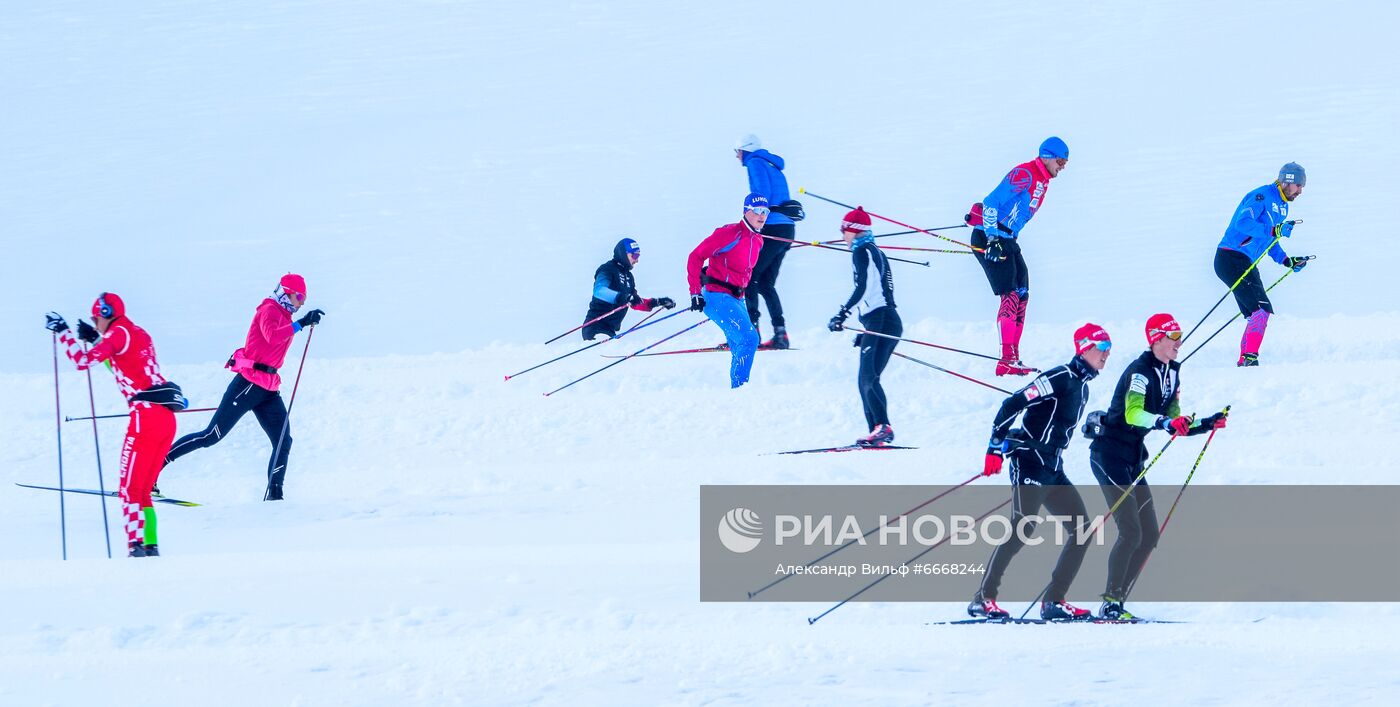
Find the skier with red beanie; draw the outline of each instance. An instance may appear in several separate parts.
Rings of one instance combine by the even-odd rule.
[[[894,300],[893,280],[889,260],[875,244],[869,215],[860,206],[846,214],[840,228],[842,236],[852,251],[852,264],[855,289],[828,324],[829,331],[842,331],[846,319],[854,308],[864,329],[893,337],[900,337],[904,331]],[[898,343],[897,339],[859,334],[856,342],[860,352],[858,384],[869,434],[858,439],[855,443],[861,446],[885,446],[894,442],[894,432],[890,423],[885,392],[879,380]]]
[[[178,385],[168,381],[161,375],[152,340],[146,331],[127,318],[123,300],[117,294],[104,292],[94,302],[91,312],[94,325],[79,319],[76,338],[62,317],[52,312],[47,315],[46,328],[59,335],[67,355],[81,371],[106,362],[130,408],[129,423],[120,458],[119,496],[123,503],[129,557],[159,557],[157,518],[151,495],[176,430],[174,412],[189,406]]]
[[[222,440],[247,411],[253,413],[273,446],[273,455],[268,465],[265,501],[283,500],[283,484],[292,437],[287,422],[287,408],[279,391],[281,380],[279,372],[295,334],[305,328],[318,325],[325,312],[315,308],[294,322],[291,317],[306,303],[307,287],[303,276],[289,273],[281,278],[272,296],[267,298],[258,306],[243,347],[234,352],[225,366],[235,374],[210,422],[204,430],[184,436],[173,445],[164,461],[168,464],[195,450],[212,446]]]
[[[1012,508],[1011,527],[1021,529],[994,550],[981,586],[968,607],[969,615],[996,620],[1008,620],[1011,615],[996,604],[1001,578],[1014,557],[1034,530],[1034,524],[1023,519],[1037,514],[1042,505],[1062,522],[1062,537],[1073,538],[1062,549],[1040,608],[1042,620],[1082,620],[1092,618],[1090,611],[1069,604],[1065,597],[1084,559],[1091,536],[1087,531],[1089,519],[1082,497],[1065,474],[1061,457],[1088,402],[1088,384],[1104,367],[1113,345],[1106,330],[1089,322],[1074,332],[1075,357],[1068,363],[1046,371],[1003,402],[996,417],[984,464],[984,476],[1001,472],[1004,454],[1011,458]],[[1021,429],[1010,429],[1016,418],[1023,413]]]
[[[1225,427],[1226,419],[1222,412],[1194,421],[1181,413],[1178,355],[1184,332],[1171,314],[1159,313],[1148,318],[1144,329],[1149,348],[1127,367],[1118,382],[1107,413],[1092,412],[1084,433],[1092,439],[1090,447],[1091,468],[1111,508],[1127,492],[1127,497],[1113,514],[1119,535],[1109,555],[1109,570],[1100,613],[1103,618],[1129,620],[1134,617],[1122,607],[1126,594],[1158,540],[1159,528],[1151,491],[1145,478],[1133,485],[1149,457],[1144,438],[1153,430],[1162,430],[1174,436],[1194,435]]]

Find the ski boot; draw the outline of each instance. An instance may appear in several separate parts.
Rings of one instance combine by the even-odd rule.
[[[860,446],[871,447],[885,446],[893,442],[895,437],[892,427],[887,424],[877,424],[872,430],[870,434],[857,440],[856,444]]]
[[[979,590],[967,608],[968,614],[975,618],[985,618],[991,620],[1010,620],[1010,614],[997,605],[995,599],[985,597]]]
[[[1117,599],[1110,595],[1102,594],[1103,603],[1100,608],[1099,613],[1099,617],[1106,620],[1123,621],[1132,621],[1137,618],[1125,609],[1121,600]]]
[[[995,375],[999,377],[1010,375],[1015,376],[1023,376],[1031,374],[1034,370],[1022,362],[1018,359],[1004,359],[999,361],[996,366]]]
[[[128,548],[128,557],[133,558],[147,557],[146,547],[139,542],[130,542]]]
[[[283,490],[281,484],[273,484],[268,486],[266,491],[264,501],[278,501],[283,500]]]
[[[1057,602],[1045,601],[1041,603],[1041,619],[1048,621],[1069,621],[1090,620],[1094,617],[1090,611],[1073,606],[1066,601],[1062,600]]]
[[[1259,366],[1258,354],[1253,353],[1243,353],[1237,361],[1237,367],[1255,367]]]
[[[790,348],[790,342],[784,326],[774,326],[774,336],[768,341],[761,344],[759,349],[785,350]]]
[[[149,545],[144,545],[145,557],[159,557],[160,553],[157,544],[151,544]]]

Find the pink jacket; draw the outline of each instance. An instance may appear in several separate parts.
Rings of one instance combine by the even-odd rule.
[[[747,287],[764,240],[759,234],[751,231],[743,221],[719,227],[692,251],[687,261],[687,276],[690,294],[695,295],[701,293],[701,265],[708,259],[707,276],[722,281],[741,289]],[[726,288],[710,283],[704,288],[708,291],[732,293]]]
[[[232,357],[233,364],[227,367],[258,386],[270,391],[278,391],[281,380],[280,375],[254,369],[253,364],[258,363],[278,369],[282,367],[293,337],[296,332],[290,314],[273,299],[267,298],[259,305],[249,330],[244,347],[235,351]]]

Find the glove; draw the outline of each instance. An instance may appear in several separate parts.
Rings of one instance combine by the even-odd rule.
[[[1157,420],[1157,427],[1174,435],[1186,436],[1190,430],[1191,422],[1190,418],[1185,416],[1181,416],[1174,418],[1163,416]]]
[[[624,303],[633,306],[641,305],[643,303],[643,299],[634,291],[629,294],[621,297],[620,296],[619,303]]]
[[[661,297],[659,298],[653,298],[646,300],[646,306],[650,309],[661,308],[672,309],[677,305],[672,299],[665,297]]]
[[[99,338],[99,334],[95,328],[84,320],[80,319],[77,328],[77,337],[90,345],[96,343]]]
[[[46,321],[45,328],[53,333],[58,334],[68,330],[69,327],[63,317],[55,312],[50,312],[46,314]]]
[[[1290,237],[1295,224],[1291,221],[1286,221],[1274,227],[1274,234],[1276,238],[1281,237]]]
[[[706,303],[704,296],[701,294],[693,294],[691,297],[690,311],[703,311],[705,307]]]
[[[983,257],[990,262],[998,262],[1002,261],[1006,258],[1000,238],[989,238],[983,252]]]
[[[1223,429],[1226,427],[1227,417],[1223,412],[1211,415],[1201,419],[1197,424],[1197,428],[1202,430],[1217,429]]]
[[[829,331],[836,332],[842,331],[844,327],[844,321],[849,315],[849,311],[843,307],[838,312],[836,316],[832,317],[828,324]]]
[[[989,451],[985,456],[984,465],[983,476],[991,476],[1001,472],[1003,464],[1003,457],[997,453]]]
[[[1285,258],[1284,266],[1291,268],[1292,272],[1299,272],[1306,266],[1311,257],[1309,256],[1305,256],[1301,257],[1289,257]]]
[[[324,314],[323,310],[317,309],[313,309],[296,322],[303,328],[318,325]]]

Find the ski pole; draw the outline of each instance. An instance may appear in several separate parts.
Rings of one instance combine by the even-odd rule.
[[[1211,430],[1201,450],[1168,512],[1165,517],[1159,529],[1159,540],[1182,497],[1204,456],[1218,428]],[[1131,591],[1150,557],[1153,549],[1149,549],[1148,554],[1144,559],[1132,581],[1125,591],[1124,601]],[[1231,406],[1226,406],[1222,413],[1227,417]]]
[[[543,394],[547,397],[570,387],[610,368],[631,359],[644,352],[697,327],[709,320],[703,319],[631,354],[605,366],[554,390]],[[683,313],[690,310],[683,310],[674,314],[663,317],[660,321]]]
[[[960,228],[967,228],[967,224],[958,224],[960,225],[925,229],[917,229],[874,235],[873,238],[884,238],[925,232],[925,230],[930,231],[950,230]],[[823,244],[830,245],[834,245],[842,243],[844,239],[836,239],[834,240],[807,242],[800,242],[794,247]],[[960,253],[965,251],[946,251]]]
[[[983,250],[966,243],[935,233],[928,229],[922,229],[890,218],[876,213],[867,211],[870,216],[922,233],[965,247],[977,252],[982,252]],[[854,207],[808,191],[803,188],[799,188],[799,193],[808,194],[823,201],[849,209],[854,209]]]
[[[808,243],[809,246],[846,253],[850,253],[850,249],[837,247],[816,243]],[[890,260],[929,267],[930,263],[926,261],[922,262],[904,259],[891,256],[885,256]],[[769,235],[762,235],[763,238],[776,241],[785,242],[791,244],[799,242],[792,239]],[[876,246],[882,249],[885,247]]]
[[[809,625],[815,624],[819,620],[844,605],[891,576],[894,572],[887,572],[849,596],[815,617],[808,619]],[[951,539],[951,534],[938,542],[928,547],[902,564],[906,565],[916,561],[924,555]],[[973,524],[986,518],[1010,503],[1011,499],[1010,498],[973,520]]]
[[[556,336],[543,343],[547,345],[572,333],[608,317],[626,308],[628,304],[624,302],[623,304],[610,311]]]
[[[844,330],[856,332],[916,344],[963,354],[995,361],[1001,361],[1000,357],[993,356],[982,354],[922,341],[898,337],[882,333],[869,331],[858,328],[847,326],[843,326]],[[1030,369],[1039,372],[1039,369]]]
[[[102,466],[101,455],[95,411],[95,399],[90,368],[87,368],[86,374],[89,391],[90,405],[93,420],[92,425],[99,489],[104,495],[99,497],[102,510],[104,534],[106,541],[107,555],[108,559],[112,558],[109,525]],[[123,503],[126,503],[126,499],[122,498]]]
[[[910,361],[957,377],[1000,392],[1008,395],[1012,395],[1012,392],[971,377],[901,353],[896,351],[892,354]]]
[[[263,501],[267,501],[270,495],[273,475],[277,470],[275,466],[288,431],[290,422],[290,413],[295,400],[297,390],[299,386],[299,382],[309,349],[309,345],[315,330],[314,324],[309,329],[294,384],[293,390],[288,402],[286,416],[269,464],[268,479]]]
[[[926,506],[981,478],[983,474],[979,473],[965,481],[942,492],[891,519],[862,535],[862,539],[867,537],[885,527],[894,520],[905,517]],[[805,564],[804,567],[810,567],[820,562],[851,545],[860,542],[854,538]],[[787,574],[758,589],[747,593],[748,598],[752,599],[759,594],[795,575]]]
[[[1280,233],[1274,238],[1269,247],[1263,250],[1260,254],[1241,275],[1235,282],[1208,311],[1201,319],[1182,339],[1183,344],[1243,281],[1262,259],[1279,241],[1284,236]],[[1285,222],[1295,224],[1302,223],[1301,219]]]
[[[927,252],[949,254],[975,254],[971,251],[963,250],[943,249],[925,248],[901,246],[877,246],[882,250],[898,250],[920,252]]]
[[[63,449],[62,442],[61,419],[60,382],[58,364],[58,333],[53,333],[53,349],[56,421],[58,464],[58,485],[61,492],[59,493],[62,559],[67,561],[66,542],[66,513],[64,485]]]
[[[1226,328],[1230,326],[1235,320],[1243,316],[1242,314],[1237,312],[1234,316],[1218,329],[1214,332],[1208,338],[1189,353],[1188,355],[1181,359],[1182,365]],[[1295,271],[1289,269],[1265,290],[1266,293],[1270,291]],[[1308,260],[1316,259],[1316,256],[1306,256]]]
[[[621,333],[616,337],[605,339],[588,344],[580,348],[531,367],[513,374],[505,375],[503,380],[508,381],[513,378],[584,351],[620,338],[632,332],[650,325],[645,322],[661,310],[655,310],[634,326]],[[669,317],[664,317],[650,324],[658,323]]]
[[[1096,534],[1105,522],[1130,494],[1135,487],[1145,476],[1147,472],[1153,466],[1175,439],[1177,435],[1173,434],[1160,450],[1144,468],[1118,499],[1111,507],[1108,512],[1097,517],[1088,527],[1088,535]],[[1048,582],[1034,600],[1028,605],[1018,619],[1024,619],[1031,609],[1041,602],[1050,587]]]
[[[113,414],[95,416],[67,417],[63,418],[64,422],[124,418],[129,418],[129,413]],[[199,408],[197,409],[188,409],[177,411],[172,411],[176,414],[204,412],[208,412],[217,410],[217,408]]]

